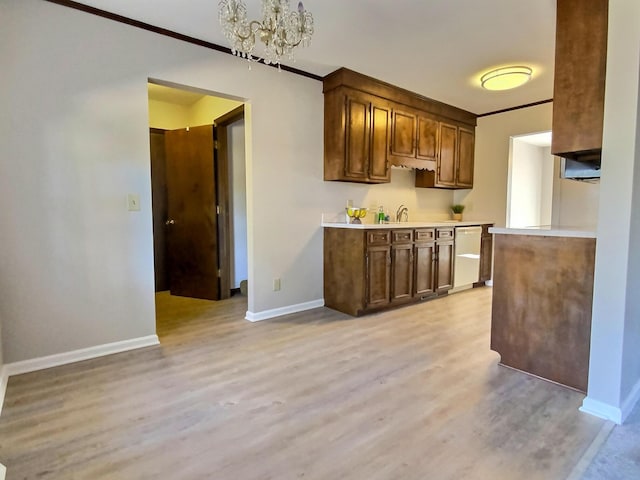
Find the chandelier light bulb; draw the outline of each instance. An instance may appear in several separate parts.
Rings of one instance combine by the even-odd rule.
[[[219,0],[219,20],[224,34],[229,43],[233,54],[254,61],[262,60],[267,64],[280,64],[283,57],[294,61],[294,49],[299,46],[309,46],[314,31],[313,18],[311,13],[305,10],[303,3],[299,1],[297,11],[290,11],[289,0],[262,0],[262,19],[249,21],[247,17],[247,9],[243,0]],[[254,50],[256,46],[256,37],[263,45],[264,53],[261,58],[254,58]]]

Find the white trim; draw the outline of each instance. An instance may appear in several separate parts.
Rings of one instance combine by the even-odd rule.
[[[485,281],[485,285],[491,287],[493,287],[493,279],[488,279],[490,280]]]
[[[8,381],[8,373],[6,367],[3,365],[0,369],[0,413],[1,413],[6,392]],[[4,477],[1,475],[0,476],[0,480]],[[0,469],[0,475],[2,473],[1,468]],[[0,463],[0,468],[2,465]]]
[[[260,321],[285,315],[323,307],[325,303],[323,298],[312,301],[278,308],[254,313],[247,310],[245,319],[253,322]]]
[[[142,337],[85,348],[68,352],[16,362],[10,363],[4,365],[4,371],[7,376],[12,376],[76,362],[131,350],[160,344],[157,335],[150,335]]]
[[[4,465],[0,464],[0,480],[4,480],[5,478],[6,472],[6,468]]]
[[[621,409],[600,401],[586,397],[583,401],[582,406],[578,409],[582,412],[590,414],[603,419],[612,421],[618,424],[622,424],[622,413]]]
[[[639,379],[629,394],[623,402],[621,407],[616,407],[597,400],[592,399],[588,397],[585,398],[582,405],[579,410],[586,413],[615,422],[617,424],[622,424],[632,411],[634,407],[640,400],[640,381]]]

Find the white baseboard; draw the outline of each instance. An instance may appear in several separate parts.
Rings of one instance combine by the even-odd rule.
[[[285,315],[304,311],[324,306],[324,299],[319,299],[313,301],[302,303],[255,313],[247,310],[245,319],[253,322],[260,321]]]
[[[6,468],[4,465],[0,464],[0,480],[4,480],[5,478],[6,472]]]
[[[622,424],[632,411],[634,407],[640,400],[640,379],[632,389],[630,393],[622,403],[622,407],[618,407],[587,397],[583,401],[583,403],[579,410],[604,419],[610,420],[618,424]]]
[[[485,280],[485,285],[488,286],[492,287],[493,285],[493,279],[491,279],[486,281]]]
[[[583,401],[582,406],[578,409],[581,411],[603,419],[612,421],[618,424],[622,424],[622,413],[621,409],[600,401],[586,397]]]
[[[8,376],[7,370],[4,365],[0,369],[0,413],[1,413],[5,396],[8,380]],[[1,468],[0,469],[0,480],[2,480],[3,477],[1,473]],[[1,463],[0,466],[1,467]]]
[[[147,336],[80,349],[68,352],[41,357],[28,360],[10,363],[3,365],[7,376],[12,376],[76,362],[149,346],[158,345],[159,340],[156,334]]]

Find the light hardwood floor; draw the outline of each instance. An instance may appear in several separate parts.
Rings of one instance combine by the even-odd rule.
[[[565,479],[604,423],[578,411],[583,395],[497,365],[498,355],[489,350],[491,290],[483,287],[434,301],[357,319],[324,308],[252,324],[243,319],[247,304],[241,296],[218,303],[157,295],[161,345],[10,378],[0,424],[0,461],[8,466],[8,479],[219,479],[224,480],[285,479],[429,479],[546,480]]]

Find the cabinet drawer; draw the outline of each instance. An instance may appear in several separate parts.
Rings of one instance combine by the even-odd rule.
[[[367,232],[367,246],[382,245],[389,245],[391,237],[391,230],[376,230]]]
[[[431,228],[427,229],[416,229],[415,232],[415,241],[418,242],[429,242],[434,240],[435,238],[435,229]]]
[[[436,231],[436,239],[439,240],[449,240],[454,238],[454,229],[452,228],[438,228]]]
[[[413,230],[392,230],[392,241],[394,244],[403,243],[411,243],[413,240]]]

